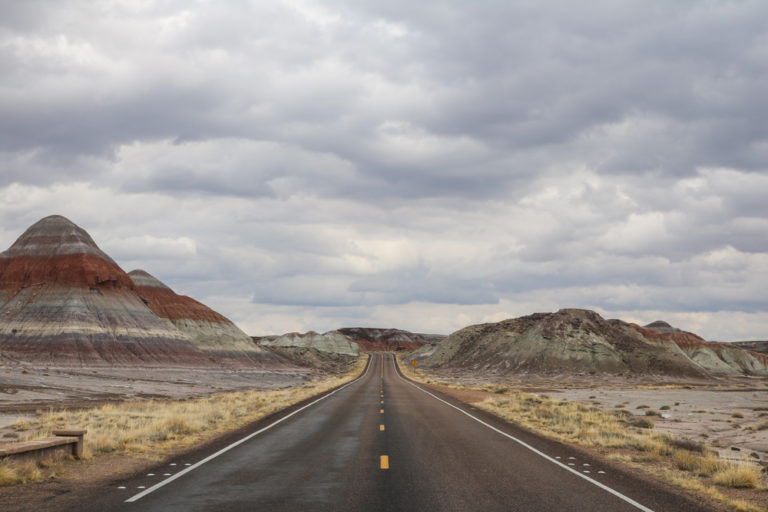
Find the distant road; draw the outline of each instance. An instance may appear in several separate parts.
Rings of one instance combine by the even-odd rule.
[[[392,354],[374,354],[363,377],[213,458],[170,462],[151,471],[149,475],[116,484],[102,495],[78,509],[85,511],[109,510],[169,512],[212,511],[417,511],[421,512],[514,511],[689,511],[710,510],[659,486],[602,465],[556,442],[543,440],[478,410],[407,381],[396,371]]]

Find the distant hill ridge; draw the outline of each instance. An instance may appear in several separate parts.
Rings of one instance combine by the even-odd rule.
[[[422,363],[427,367],[439,367],[496,373],[584,373],[651,374],[705,378],[713,373],[768,375],[768,360],[735,347],[711,346],[698,336],[675,329],[664,322],[649,324],[657,329],[642,327],[617,320],[606,320],[594,311],[575,309],[563,309],[554,313],[539,313],[499,322],[469,326],[450,335]]]

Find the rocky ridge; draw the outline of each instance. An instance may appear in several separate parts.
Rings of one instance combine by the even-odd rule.
[[[737,352],[724,351],[720,361],[730,361],[728,365],[708,364],[685,348],[687,343],[692,346],[699,342],[690,338],[689,333],[673,331],[664,333],[626,323],[619,320],[607,320],[591,310],[564,309],[554,313],[539,313],[500,322],[470,326],[453,333],[422,361],[425,367],[442,367],[496,374],[515,373],[537,373],[541,374],[580,373],[641,374],[707,378],[713,373],[768,375],[768,367],[745,351]]]
[[[440,343],[446,336],[441,335],[414,333],[400,329],[388,328],[368,328],[356,327],[354,328],[344,328],[338,329],[338,331],[360,346],[360,349],[366,351],[388,351],[415,350],[427,344]]]
[[[768,375],[768,355],[750,351],[730,343],[708,342],[695,334],[672,327],[665,322],[657,321],[642,327],[633,324],[634,328],[647,338],[674,342],[684,351],[689,358],[708,371],[715,373],[755,375]]]
[[[282,347],[307,348],[328,353],[352,356],[358,356],[360,353],[360,347],[338,331],[332,331],[322,334],[312,331],[305,333],[290,333],[279,336],[269,336],[257,338],[258,345],[266,347]]]

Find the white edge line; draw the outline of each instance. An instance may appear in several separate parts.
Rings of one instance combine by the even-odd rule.
[[[366,376],[372,364],[373,357],[370,354],[369,359],[365,372],[360,376],[352,381],[291,413],[231,444],[181,471],[149,488],[125,500],[126,503],[130,502],[134,502],[155,491],[191,471],[199,467],[222,454],[275,426],[307,408],[327,398],[353,384]]]
[[[532,446],[517,438],[491,425],[472,415],[460,408],[440,398],[401,376],[394,359],[396,357],[392,354],[393,365],[395,368],[395,372],[401,380],[413,386],[417,389],[431,396],[437,400],[455,409],[474,420],[494,431],[514,441],[538,455],[570,472],[579,477],[612,494],[642,511],[647,512],[654,512],[652,509],[648,508],[615,490],[577,471],[540,451]]]

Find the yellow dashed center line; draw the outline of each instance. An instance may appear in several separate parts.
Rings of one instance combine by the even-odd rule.
[[[383,469],[389,469],[389,459],[387,455],[381,455],[380,460],[380,468]]]
[[[384,424],[380,424],[380,431],[385,431],[385,426]]]
[[[383,414],[384,413],[384,409],[382,409],[384,408],[380,409],[380,413]]]
[[[382,404],[384,404],[384,401],[382,400],[379,402]]]

